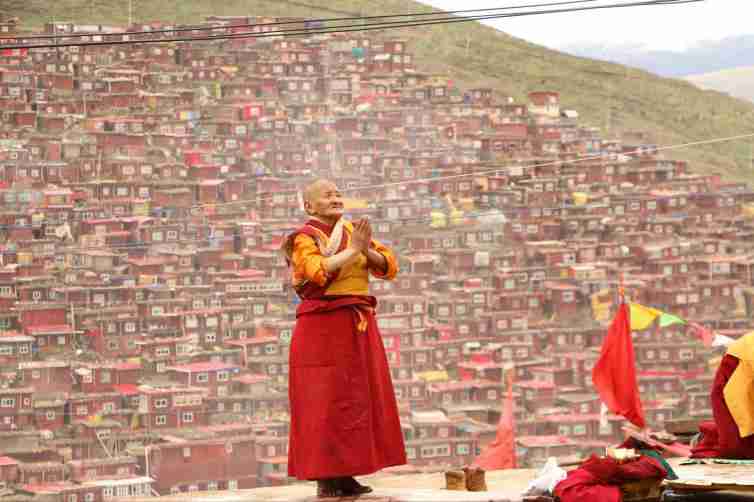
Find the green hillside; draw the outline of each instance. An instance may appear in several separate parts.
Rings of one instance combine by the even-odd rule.
[[[585,124],[600,127],[610,136],[617,137],[624,131],[648,131],[655,142],[662,145],[682,143],[754,132],[754,105],[717,92],[701,90],[682,80],[661,78],[640,70],[571,56],[537,46],[476,23],[458,23],[449,25],[391,30],[395,35],[410,40],[420,69],[449,75],[462,86],[488,86],[494,88],[501,98],[512,96],[521,101],[531,90],[558,90],[564,107],[577,110]],[[199,22],[207,15],[257,14],[314,17],[338,17],[337,10],[368,15],[429,11],[429,7],[415,2],[392,0],[305,0],[290,2],[283,0],[131,0],[132,15],[135,21],[161,20],[183,22]],[[0,0],[4,12],[21,17],[24,27],[38,27],[50,20],[105,24],[128,22],[129,0]],[[699,172],[720,172],[735,180],[754,180],[754,170],[750,164],[750,146],[754,139],[674,151],[670,155],[691,161],[693,169]],[[563,15],[564,29],[567,29],[568,17],[576,14]]]

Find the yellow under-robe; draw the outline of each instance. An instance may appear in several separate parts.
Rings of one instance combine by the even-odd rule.
[[[388,247],[373,239],[370,247],[385,257],[387,268],[384,272],[367,266],[367,258],[363,254],[340,269],[336,280],[331,283],[325,292],[326,296],[349,295],[369,295],[368,282],[370,273],[377,278],[388,280],[394,279],[399,271],[399,267],[395,255]],[[298,234],[294,241],[291,259],[293,270],[293,282],[295,287],[305,281],[311,281],[321,286],[325,285],[329,278],[323,264],[325,258],[322,254],[318,245],[312,237],[304,234]],[[344,230],[343,239],[347,239],[346,246],[350,243],[353,226],[351,222],[344,222]],[[327,247],[329,239],[325,233],[316,228],[323,249]]]

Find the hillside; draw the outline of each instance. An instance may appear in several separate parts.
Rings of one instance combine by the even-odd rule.
[[[512,96],[521,101],[532,90],[555,90],[560,91],[563,107],[578,110],[584,123],[606,129],[614,136],[629,130],[648,131],[657,144],[667,145],[754,132],[754,105],[713,91],[700,90],[688,82],[660,77],[637,69],[567,55],[532,44],[479,24],[456,23],[449,25],[393,30],[394,34],[411,41],[420,68],[449,75],[462,86],[490,86],[502,97]],[[130,2],[134,21],[150,21],[199,22],[207,15],[279,15],[313,17],[337,17],[346,12],[360,13],[368,15],[428,11],[429,6],[402,0],[309,0],[305,2],[278,0],[226,0],[222,2],[207,0],[163,0],[155,3],[142,0],[62,0],[52,3],[41,0],[4,0],[3,5],[5,11],[22,18],[24,25],[37,27],[50,20],[105,24],[110,23],[125,24],[128,19]],[[693,169],[702,172],[720,172],[735,180],[752,180],[748,141],[738,141],[674,151],[673,156],[691,161]]]
[[[735,97],[751,101],[754,101],[754,65],[713,72],[689,76],[685,79],[701,88],[719,91]]]

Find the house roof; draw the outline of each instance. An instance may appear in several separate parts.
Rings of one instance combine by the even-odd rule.
[[[30,335],[35,335],[58,334],[72,334],[75,332],[71,326],[66,324],[60,325],[43,325],[31,326],[26,328]]]
[[[191,363],[179,365],[169,366],[165,369],[186,373],[208,372],[217,371],[240,371],[240,366],[221,362],[194,362],[196,363]]]
[[[18,461],[10,457],[6,456],[0,456],[0,466],[7,466],[18,465],[19,463]]]

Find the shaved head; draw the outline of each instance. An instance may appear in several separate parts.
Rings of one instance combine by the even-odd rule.
[[[334,182],[324,179],[318,179],[306,187],[303,193],[304,205],[304,210],[310,215],[333,224],[343,215],[343,204],[340,192]]]
[[[303,196],[305,202],[311,202],[315,199],[326,189],[337,190],[336,185],[332,181],[325,179],[321,178],[316,180],[310,184],[304,189]]]

